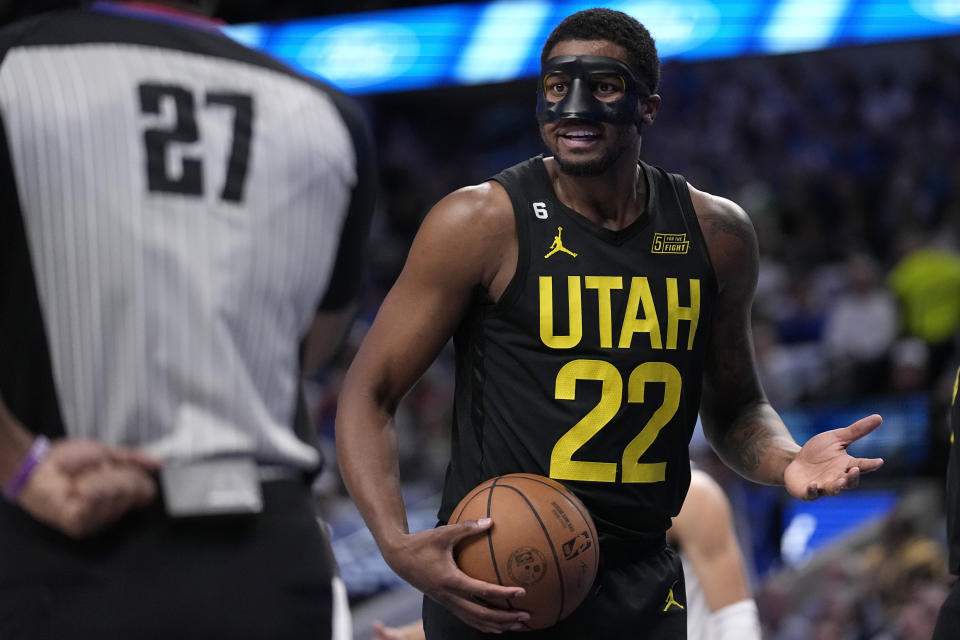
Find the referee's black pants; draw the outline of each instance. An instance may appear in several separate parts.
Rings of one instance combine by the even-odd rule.
[[[18,507],[0,504],[0,636],[3,640],[120,639],[204,640],[227,639],[329,639],[332,630],[332,580],[336,567],[328,541],[315,516],[309,487],[304,483],[286,480],[264,483],[264,513],[242,519],[182,523],[167,518],[160,502],[132,513],[102,535],[89,540],[75,541],[32,519]]]

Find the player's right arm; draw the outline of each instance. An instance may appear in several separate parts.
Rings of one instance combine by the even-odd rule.
[[[455,566],[452,551],[457,542],[488,527],[489,523],[463,523],[410,534],[401,493],[394,414],[401,399],[438,355],[453,333],[474,296],[496,292],[515,267],[515,226],[509,197],[499,184],[488,183],[456,191],[439,202],[427,215],[411,247],[403,271],[385,299],[348,372],[338,402],[335,434],[342,477],[388,564],[404,579],[443,605],[468,624],[487,633],[520,628],[519,623],[529,617],[527,613],[492,608],[478,602],[523,595],[522,589],[491,584],[470,578]]]
[[[755,482],[785,486],[794,497],[811,500],[856,486],[860,475],[878,469],[884,462],[878,458],[854,458],[847,453],[847,446],[875,430],[882,421],[879,415],[868,416],[848,426],[817,434],[800,446],[764,395],[752,346],[751,309],[759,271],[759,255],[756,234],[746,212],[733,202],[690,187],[690,195],[702,229],[719,288],[710,328],[709,349],[706,353],[700,414],[707,439],[724,462],[741,475]]]

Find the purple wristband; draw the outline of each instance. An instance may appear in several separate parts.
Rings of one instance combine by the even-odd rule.
[[[15,502],[33,470],[36,466],[47,454],[50,448],[50,442],[44,435],[39,435],[35,439],[28,452],[26,457],[11,482],[4,488],[3,493],[4,498],[11,503]]]

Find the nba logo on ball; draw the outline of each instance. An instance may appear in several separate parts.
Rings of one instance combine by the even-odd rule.
[[[592,540],[589,531],[583,531],[577,536],[569,540],[563,544],[562,548],[564,560],[570,560],[587,551],[592,547]]]
[[[489,517],[494,523],[485,533],[465,539],[455,550],[455,558],[462,571],[475,578],[497,584],[523,587],[527,595],[510,602],[491,603],[497,606],[524,610],[530,613],[529,628],[540,629],[552,626],[572,613],[588,594],[596,576],[599,556],[597,532],[592,519],[582,502],[562,484],[543,476],[517,473],[492,478],[477,486],[464,497],[453,511],[450,522],[455,523]]]

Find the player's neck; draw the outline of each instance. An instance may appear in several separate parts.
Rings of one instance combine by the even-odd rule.
[[[558,198],[567,206],[600,226],[616,231],[627,227],[643,214],[646,203],[647,186],[645,176],[635,160],[636,155],[627,150],[616,164],[602,174],[595,176],[576,176],[564,173],[554,161],[550,172],[554,188]]]

